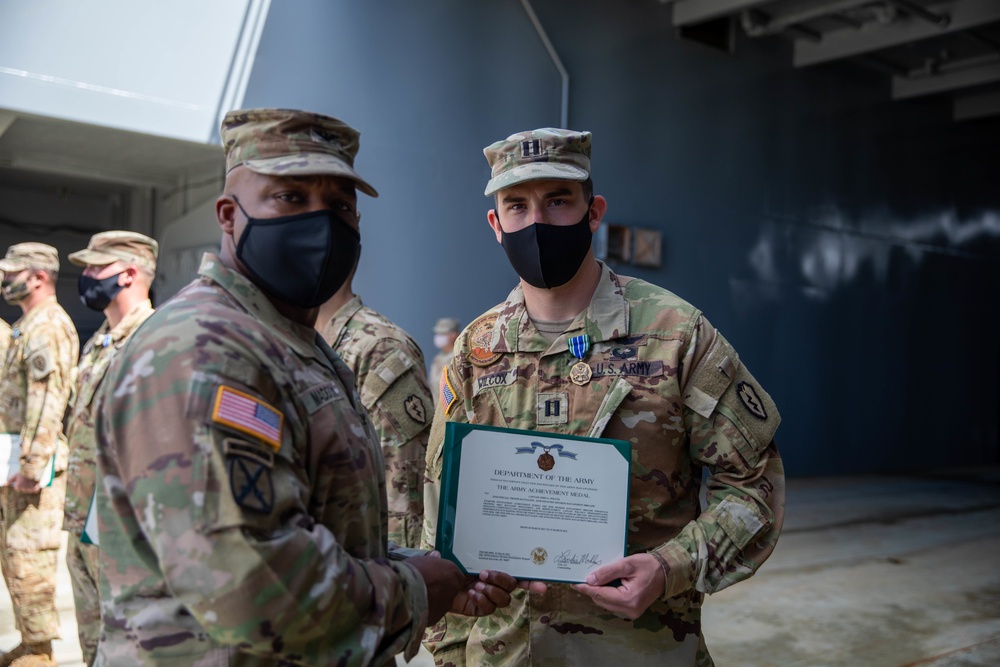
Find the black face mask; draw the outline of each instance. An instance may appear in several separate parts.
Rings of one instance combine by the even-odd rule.
[[[548,289],[561,286],[573,278],[578,271],[591,246],[592,236],[590,229],[590,208],[591,200],[586,212],[580,222],[567,226],[536,223],[512,233],[502,232],[501,243],[513,268],[523,280],[535,287]]]
[[[317,307],[325,302],[337,292],[353,271],[360,253],[360,234],[331,209],[283,217],[260,219],[250,217],[235,197],[236,203],[249,221],[236,248],[236,256],[249,273],[254,283],[269,295],[287,304],[305,309]]]
[[[95,311],[103,311],[124,287],[117,283],[118,278],[124,271],[101,280],[81,274],[78,283],[78,290],[82,304]]]

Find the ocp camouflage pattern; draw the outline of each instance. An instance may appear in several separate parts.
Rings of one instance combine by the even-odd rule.
[[[154,313],[114,358],[98,396],[97,429],[99,541],[104,557],[99,571],[103,629],[96,665],[388,665],[399,650],[414,655],[426,622],[426,589],[413,567],[386,559],[384,474],[380,447],[362,410],[350,371],[313,329],[284,318],[250,281],[207,254],[197,279]]]
[[[433,414],[433,400],[424,375],[424,359],[420,349],[407,332],[374,310],[362,304],[360,297],[356,296],[340,308],[322,330],[322,335],[353,372],[362,404],[369,413],[380,441],[386,468],[389,540],[406,547],[416,548],[420,542],[423,514],[423,482],[428,436]]]
[[[112,328],[106,319],[84,347],[75,375],[70,403],[70,415],[67,426],[69,450],[67,470],[67,485],[63,524],[63,529],[70,533],[67,546],[67,564],[73,589],[77,628],[85,664],[93,665],[100,633],[100,613],[98,583],[98,546],[80,542],[94,492],[96,472],[93,400],[112,358],[131,335],[153,312],[151,302],[147,299],[136,305]]]
[[[502,303],[468,326],[458,341],[446,376],[456,400],[439,402],[429,445],[425,510],[425,547],[434,546],[445,421],[453,421],[624,440],[633,443],[628,532],[628,554],[656,551],[668,566],[664,594],[638,618],[629,621],[606,611],[566,584],[550,584],[548,594],[528,596],[519,590],[514,604],[476,622],[449,615],[426,634],[438,665],[504,665],[659,664],[704,666],[713,664],[703,640],[700,611],[704,596],[751,576],[774,549],[783,519],[784,471],[772,438],[780,419],[774,404],[740,361],[734,349],[694,307],[666,290],[641,280],[618,276],[602,263],[600,281],[590,305],[550,346],[527,317],[520,285]],[[592,347],[583,357],[594,375],[580,386],[570,380],[570,368],[579,361],[567,348],[568,338],[588,333]],[[706,507],[700,504],[699,492],[703,467],[709,470]]]

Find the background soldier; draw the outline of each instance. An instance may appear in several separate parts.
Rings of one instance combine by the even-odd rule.
[[[20,468],[0,491],[0,546],[0,560],[13,605],[16,626],[21,634],[21,643],[0,659],[0,665],[6,667],[17,661],[17,667],[53,664],[51,641],[60,635],[55,599],[56,571],[66,484],[67,446],[61,427],[70,391],[71,373],[79,354],[79,342],[73,323],[56,300],[55,288],[59,267],[58,251],[50,245],[29,242],[11,246],[0,263],[3,273],[2,294],[7,303],[19,305],[24,314],[14,324],[0,380],[0,432],[20,441]]]
[[[453,352],[454,345],[460,331],[459,320],[452,318],[440,318],[436,323],[433,329],[435,346],[439,351],[434,358],[428,376],[430,386],[437,388],[440,382],[443,369],[450,362]],[[438,394],[434,394],[435,406]]]
[[[73,588],[79,639],[86,665],[93,665],[100,632],[100,605],[98,589],[98,547],[81,541],[95,487],[96,472],[94,430],[93,400],[112,358],[132,334],[154,312],[148,294],[155,274],[158,245],[156,241],[142,234],[126,231],[110,231],[96,234],[91,238],[87,248],[68,255],[69,262],[85,268],[78,283],[81,299],[88,308],[104,312],[106,319],[85,346],[77,369],[67,433],[69,445],[68,476],[63,529],[68,531],[67,562]]]
[[[484,194],[497,196],[488,222],[522,280],[506,299],[464,330],[445,376],[430,442],[426,510],[427,540],[433,544],[445,420],[629,440],[632,444],[627,557],[592,570],[585,585],[552,584],[545,595],[518,596],[509,609],[474,622],[449,616],[428,635],[438,664],[501,665],[661,664],[695,666],[712,665],[701,632],[700,609],[703,596],[751,576],[774,549],[783,517],[783,468],[772,438],[780,420],[774,405],[740,361],[734,349],[693,306],[665,290],[640,280],[619,276],[594,258],[591,241],[608,205],[590,182],[591,133],[546,129],[516,134],[484,149],[493,174]],[[700,508],[699,491],[703,466],[709,470],[706,508]]]
[[[311,665],[389,663],[397,652],[415,655],[426,623],[440,618],[446,610],[481,615],[509,602],[515,582],[507,575],[486,572],[473,584],[451,562],[429,556],[387,561],[385,485],[381,449],[355,391],[351,372],[314,330],[319,305],[332,298],[355,266],[359,249],[355,188],[375,197],[376,191],[353,170],[359,133],[334,118],[299,111],[262,109],[227,113],[220,128],[227,161],[226,189],[215,205],[222,236],[220,256],[205,255],[198,278],[155,312],[110,364],[96,410],[99,536],[102,553],[100,584],[103,627],[96,665],[168,664]]]
[[[388,512],[388,539],[406,547],[417,548],[420,542],[423,513],[423,479],[426,462],[427,440],[433,412],[432,396],[424,377],[424,358],[420,349],[407,332],[379,313],[363,305],[360,297],[352,292],[353,271],[346,283],[320,310],[317,324],[322,336],[352,370],[362,405],[368,411],[381,444],[385,465]]]

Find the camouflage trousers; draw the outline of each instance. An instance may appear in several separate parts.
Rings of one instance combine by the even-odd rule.
[[[12,601],[16,627],[21,634],[22,642],[36,643],[59,638],[59,621],[56,607],[55,592],[58,550],[60,546],[66,483],[66,474],[58,474],[51,487],[43,488],[39,493],[21,493],[10,487],[0,487],[0,565]]]
[[[89,667],[94,664],[101,627],[100,604],[98,580],[99,547],[82,543],[77,535],[70,531],[68,538],[66,560],[72,584],[78,628],[78,636],[85,664]]]

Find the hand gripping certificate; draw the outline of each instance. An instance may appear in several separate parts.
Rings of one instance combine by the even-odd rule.
[[[455,423],[446,424],[437,547],[443,556],[453,561],[469,575],[487,569],[503,571],[517,578],[575,583],[584,582],[592,570],[625,556],[631,452],[630,442]]]

